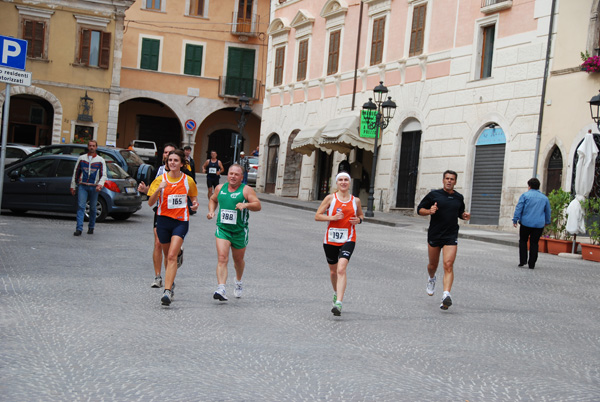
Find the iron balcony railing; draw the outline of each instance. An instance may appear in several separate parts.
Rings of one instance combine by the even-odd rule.
[[[230,76],[219,76],[219,97],[240,97],[243,93],[252,100],[259,100],[260,81],[254,79],[250,79]]]
[[[257,36],[259,32],[258,33],[260,19],[260,15],[256,14],[246,15],[239,14],[238,12],[233,12],[232,21],[232,33],[237,35],[250,36]]]

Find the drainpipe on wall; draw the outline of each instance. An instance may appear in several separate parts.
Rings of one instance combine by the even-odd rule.
[[[537,177],[537,169],[539,158],[539,153],[541,140],[541,136],[546,90],[547,83],[551,49],[552,41],[553,23],[555,14],[556,0],[552,0],[551,14],[549,26],[547,46],[543,84],[540,107],[538,125],[534,158],[533,177]]]
[[[363,1],[361,0],[360,5],[359,18],[359,22],[357,38],[356,49],[355,63],[354,78],[353,87],[352,102],[351,109],[353,112],[355,105],[355,100],[357,81],[357,74],[359,58],[360,43],[361,33],[362,22],[363,8]]]

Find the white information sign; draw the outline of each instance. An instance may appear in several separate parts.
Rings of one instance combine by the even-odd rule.
[[[31,86],[32,76],[32,72],[21,71],[14,69],[4,67],[0,67],[0,82],[3,82],[9,84],[27,86]]]

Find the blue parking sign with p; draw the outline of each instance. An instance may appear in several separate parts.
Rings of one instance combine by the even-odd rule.
[[[0,66],[22,70],[25,70],[27,51],[27,46],[28,42],[25,40],[13,38],[12,37],[0,36]]]

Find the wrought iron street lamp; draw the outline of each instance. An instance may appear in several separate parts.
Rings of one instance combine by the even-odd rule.
[[[600,131],[600,94],[597,94],[589,101],[590,105],[590,110],[592,119],[596,122],[599,129]]]
[[[375,121],[368,123],[368,128],[376,131],[374,143],[373,159],[367,208],[365,215],[367,217],[373,217],[374,191],[375,180],[378,155],[378,141],[379,133],[385,129],[393,118],[395,113],[396,105],[388,96],[386,101],[385,98],[389,90],[383,85],[383,81],[380,81],[380,84],[373,89],[375,102],[370,98],[363,106],[363,110],[376,112]]]
[[[239,100],[239,106],[235,110],[235,112],[240,113],[240,117],[238,121],[238,125],[239,133],[240,137],[243,136],[243,131],[245,127],[247,120],[246,116],[252,112],[252,108],[249,105],[250,99],[243,93]],[[238,156],[237,151],[238,143],[242,140],[236,137],[234,151],[234,161],[239,159]]]

